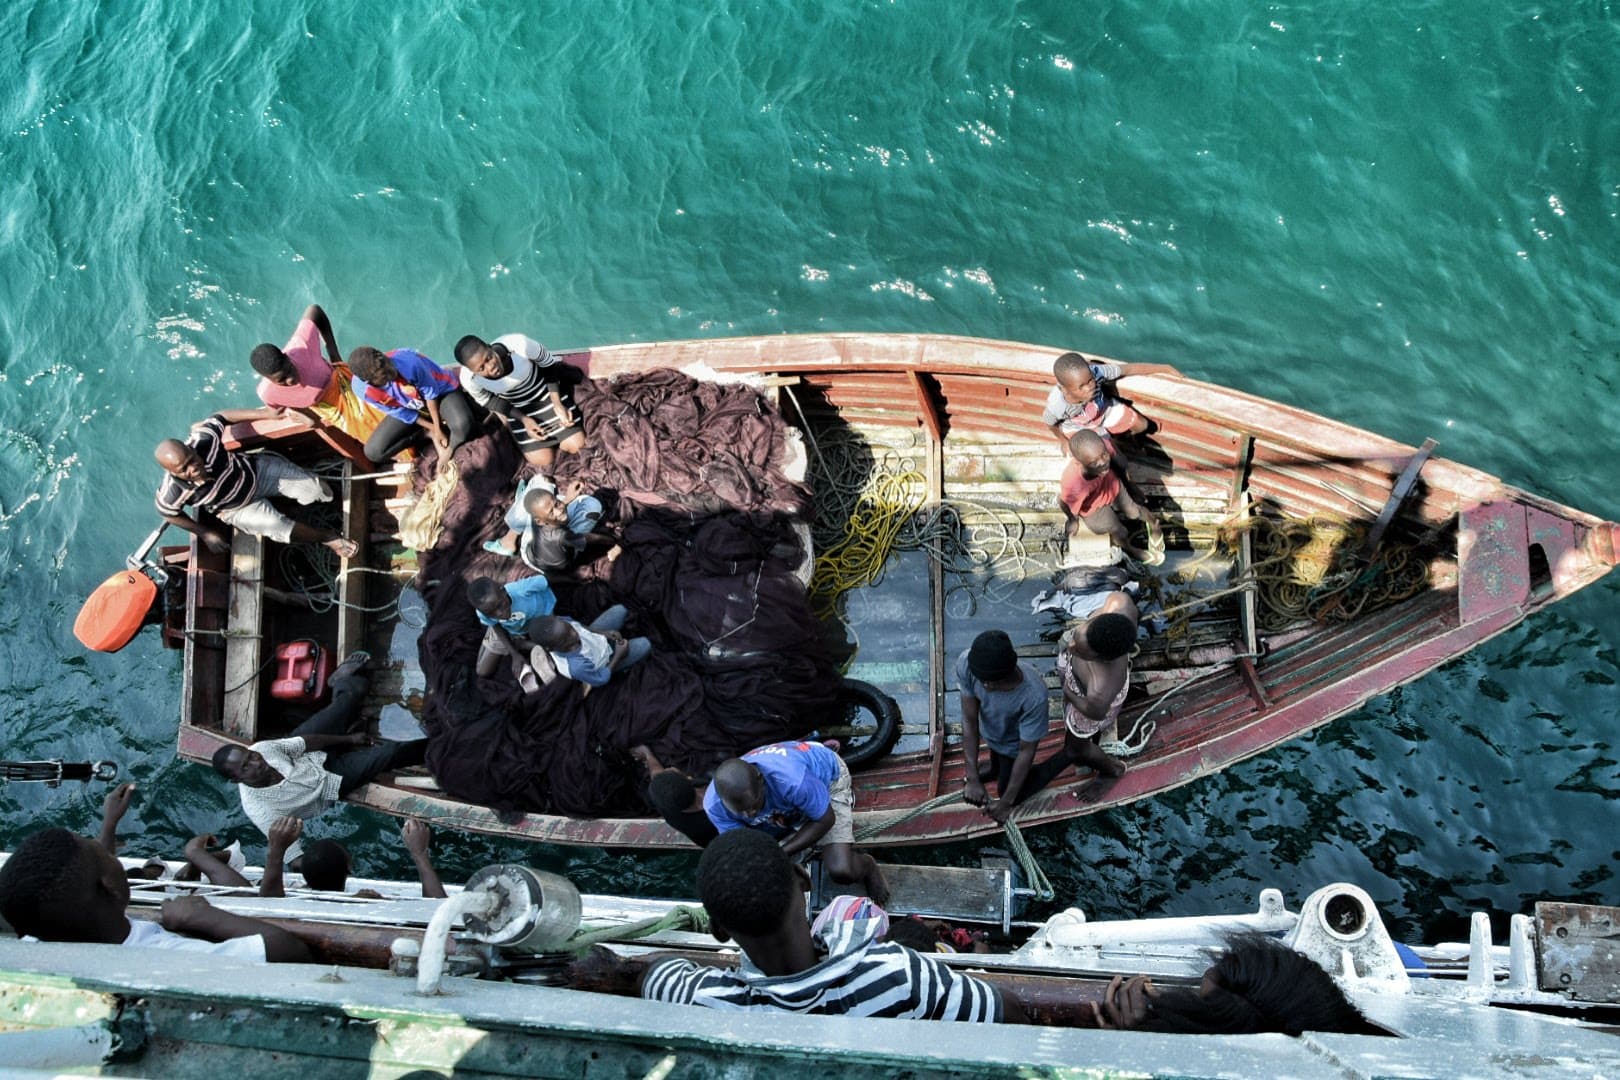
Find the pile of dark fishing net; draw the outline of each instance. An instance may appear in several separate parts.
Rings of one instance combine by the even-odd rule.
[[[589,445],[580,455],[559,454],[554,477],[561,490],[577,477],[604,502],[603,522],[619,532],[623,554],[548,577],[562,614],[587,622],[615,602],[630,609],[625,636],[647,636],[654,653],[583,697],[581,684],[561,677],[526,699],[507,668],[482,681],[472,671],[484,629],[466,598],[467,582],[482,575],[506,582],[533,573],[519,561],[485,553],[481,544],[504,533],[502,518],[520,478],[532,472],[497,421],[456,452],[461,484],[446,509],[441,540],[420,558],[429,622],[419,642],[427,689],[422,722],[429,736],[427,762],[443,791],[496,810],[588,815],[645,815],[644,778],[626,751],[645,743],[662,762],[701,776],[727,757],[768,742],[800,736],[825,721],[839,683],[802,586],[792,573],[805,554],[792,525],[810,514],[810,492],[782,474],[784,422],[752,388],[698,382],[671,370],[658,370],[576,387]],[[431,454],[418,471],[431,472]]]

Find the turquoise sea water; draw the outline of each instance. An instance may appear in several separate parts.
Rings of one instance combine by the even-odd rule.
[[[285,337],[307,302],[325,305],[342,345],[412,346],[439,357],[461,333],[523,330],[554,346],[827,329],[946,332],[1035,341],[1179,367],[1415,443],[1433,434],[1444,455],[1612,519],[1620,517],[1613,403],[1620,366],[1620,14],[1612,3],[1239,3],[901,2],[245,3],[12,0],[0,12],[0,736],[6,756],[114,757],[144,790],[124,829],[133,849],[175,853],[193,831],[249,832],[228,790],[203,770],[172,760],[179,661],[150,635],[116,656],[86,655],[69,632],[79,602],[153,526],[151,444],[209,410],[252,401],[248,350]],[[1461,934],[1466,910],[1520,911],[1537,896],[1615,902],[1620,581],[1611,578],[1487,646],[1319,733],[1167,797],[1030,836],[1058,887],[1094,916],[1246,909],[1264,884],[1295,900],[1333,879],[1361,883],[1408,934]],[[497,855],[529,858],[597,890],[687,893],[691,859],[528,848],[442,836],[441,863],[456,878]],[[88,828],[96,812],[83,788],[0,787],[0,843],[46,822]],[[351,809],[326,822],[373,872],[409,873],[386,822]]]

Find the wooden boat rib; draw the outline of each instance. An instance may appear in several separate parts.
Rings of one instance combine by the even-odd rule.
[[[1231,661],[1217,666],[1176,665],[1173,655],[1150,640],[1133,679],[1180,688],[1166,706],[1161,691],[1133,694],[1121,726],[1153,706],[1158,730],[1124,777],[1107,784],[1073,773],[1021,806],[1014,819],[1024,826],[1061,821],[1170,790],[1305,733],[1448,661],[1609,572],[1616,561],[1617,525],[1511,487],[1482,472],[1295,408],[1187,378],[1155,374],[1121,380],[1119,391],[1159,424],[1148,453],[1126,448],[1151,508],[1196,537],[1252,512],[1303,519],[1322,514],[1369,523],[1385,509],[1394,515],[1388,534],[1426,545],[1430,582],[1413,596],[1343,622],[1303,624],[1273,636],[1259,626],[1253,590],[1241,590],[1198,615],[1198,641],[1229,641]],[[1062,524],[1053,502],[1064,458],[1040,417],[1057,348],[936,335],[823,334],[618,345],[565,356],[598,380],[658,367],[704,366],[721,375],[768,375],[790,422],[843,425],[876,447],[895,439],[923,461],[929,497],[1017,507],[1031,538],[1055,541]],[[187,571],[186,604],[166,633],[186,650],[179,754],[205,762],[222,742],[274,736],[258,727],[256,668],[264,642],[294,637],[257,587],[263,555],[251,538],[239,538],[229,557],[192,546],[167,556]],[[936,797],[960,790],[964,769],[951,721],[956,643],[947,654],[944,585],[936,565],[930,584],[931,623],[926,687],[898,752],[856,776],[857,825],[873,848],[961,840],[1000,832],[980,810],[959,802],[915,812]],[[381,781],[356,792],[351,801],[392,814],[418,816],[439,825],[544,842],[630,848],[678,847],[687,841],[656,819],[577,819],[532,813],[514,821],[430,790]],[[272,443],[292,455],[356,451],[333,437],[277,422],[241,432],[243,446]],[[343,650],[367,639],[360,574],[342,578],[349,603],[323,632]],[[386,492],[361,480],[349,485],[344,518],[356,537]],[[1031,625],[1010,631],[1026,657],[1048,670],[1053,649]],[[410,555],[384,537],[359,563],[409,569]],[[1420,479],[1406,499],[1391,496],[1407,471]],[[1230,575],[1241,582],[1248,551],[1245,535]],[[1040,748],[1042,759],[1062,743],[1060,722]],[[400,680],[384,677],[378,694],[397,694]]]

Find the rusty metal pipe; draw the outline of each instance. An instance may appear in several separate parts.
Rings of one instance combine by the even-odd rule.
[[[1092,1005],[1101,1003],[1109,982],[1105,979],[1037,975],[981,970],[973,974],[1017,999],[1032,1023],[1047,1026],[1092,1028],[1096,1026]],[[401,937],[422,941],[422,930],[279,919],[264,920],[297,936],[308,945],[317,962],[387,970],[392,942]],[[734,960],[701,950],[658,950],[658,957],[676,956],[709,966],[734,967]]]

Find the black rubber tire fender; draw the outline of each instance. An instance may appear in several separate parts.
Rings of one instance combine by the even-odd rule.
[[[864,681],[846,678],[842,680],[837,697],[838,704],[847,710],[852,706],[860,708],[872,714],[877,723],[877,731],[872,735],[855,742],[848,739],[842,740],[840,754],[849,770],[854,771],[873,765],[889,754],[901,737],[901,711],[897,702],[877,687]]]

